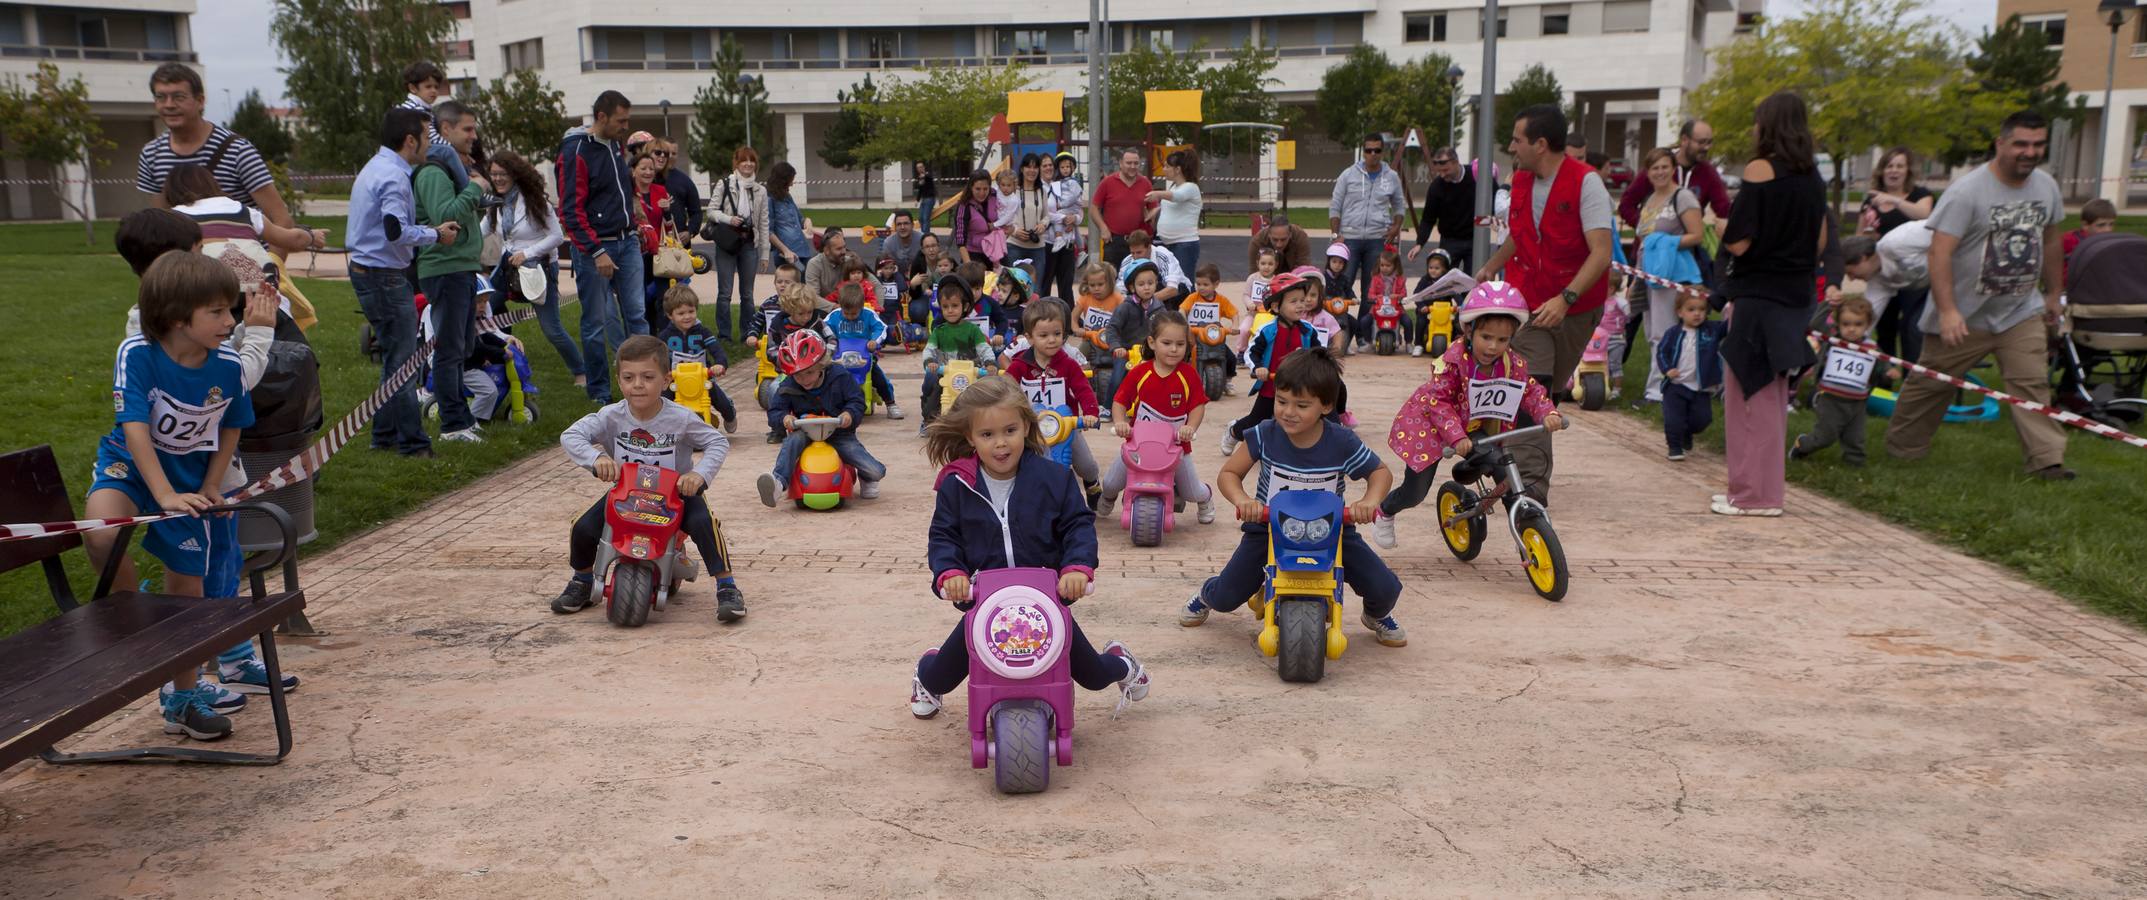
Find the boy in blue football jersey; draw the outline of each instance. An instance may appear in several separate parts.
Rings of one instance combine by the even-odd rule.
[[[160,255],[143,275],[138,297],[142,334],[125,340],[118,351],[113,377],[115,428],[99,442],[95,476],[84,510],[89,518],[115,518],[166,512],[188,515],[147,524],[141,546],[165,565],[164,591],[174,595],[203,596],[205,573],[238,548],[199,514],[224,501],[218,483],[235,450],[240,430],[254,422],[238,354],[224,345],[237,325],[232,312],[242,297],[234,272],[222,264],[199,254],[174,252]],[[200,661],[192,661],[176,673],[162,701],[166,732],[210,741],[228,736],[231,722],[210,708],[208,693],[196,687]],[[112,549],[117,531],[105,529],[84,534],[93,563],[100,567]]]

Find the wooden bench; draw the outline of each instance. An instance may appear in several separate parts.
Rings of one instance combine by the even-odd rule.
[[[274,638],[274,627],[305,607],[300,590],[266,593],[264,572],[283,566],[295,552],[295,531],[282,510],[271,505],[246,503],[215,508],[267,515],[279,525],[284,539],[280,550],[256,555],[244,563],[251,589],[250,598],[208,599],[126,591],[108,593],[135,526],[123,526],[88,604],[77,604],[60,561],[62,554],[83,544],[80,532],[0,542],[0,573],[40,563],[61,616],[0,640],[0,771],[34,755],[54,764],[148,760],[274,765],[290,752],[293,742]],[[279,743],[274,755],[175,747],[155,747],[59,754],[52,745],[157,691],[180,662],[207,659],[249,637],[259,637]],[[38,522],[68,521],[76,517],[50,446],[0,455],[0,506],[10,518]]]
[[[1201,223],[1205,227],[1208,215],[1220,213],[1240,213],[1249,214],[1252,218],[1250,233],[1255,234],[1265,226],[1265,221],[1275,213],[1275,204],[1267,201],[1251,200],[1223,200],[1207,199],[1203,204]]]

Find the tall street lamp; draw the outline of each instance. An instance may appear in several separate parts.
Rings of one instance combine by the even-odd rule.
[[[1499,129],[1495,123],[1497,107],[1495,101],[1498,0],[1485,0],[1481,21],[1483,46],[1480,76],[1481,90],[1477,111],[1478,131],[1473,163],[1478,166],[1477,174],[1475,212],[1478,217],[1492,215],[1494,211],[1494,166],[1492,159]],[[1480,266],[1489,259],[1491,252],[1489,228],[1479,226],[1474,229],[1472,248],[1472,264]]]
[[[2101,0],[2097,11],[2103,15],[2110,30],[2110,37],[2106,75],[2106,83],[2102,106],[2102,126],[2094,156],[2094,196],[2102,197],[2104,186],[2103,169],[2106,147],[2112,135],[2121,125],[2121,118],[2112,107],[2118,30],[2135,4],[2135,0]]]
[[[749,147],[753,145],[752,132],[751,91],[756,79],[750,74],[741,73],[738,80],[738,84],[744,109],[746,143]]]
[[[667,140],[670,136],[669,127],[669,113],[672,103],[667,99],[659,100],[659,107],[661,112],[663,123],[663,135]]]
[[[1448,100],[1449,110],[1449,127],[1439,146],[1450,146],[1455,142],[1457,97],[1461,81],[1465,73],[1459,65],[1451,65],[1444,74],[1449,84]],[[1433,148],[1435,152],[1439,148]]]

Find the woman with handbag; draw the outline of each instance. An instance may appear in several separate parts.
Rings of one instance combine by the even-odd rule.
[[[533,306],[541,329],[562,358],[578,386],[587,385],[583,356],[560,322],[557,254],[564,241],[563,231],[548,196],[545,179],[525,160],[513,152],[503,150],[490,155],[488,179],[502,202],[487,212],[480,224],[484,233],[501,237],[501,257],[492,277],[494,286]],[[584,335],[593,335],[594,352],[603,352],[602,322],[593,329],[584,329]]]
[[[1012,196],[1005,198],[1000,218],[1004,223],[1006,238],[1005,261],[1009,265],[1027,261],[1032,277],[1041,278],[1047,257],[1045,233],[1049,223],[1049,193],[1041,177],[1046,162],[1041,154],[1029,153],[1020,157],[1016,190]]]
[[[1670,148],[1654,148],[1645,156],[1642,168],[1653,191],[1644,202],[1636,224],[1634,251],[1628,258],[1637,261],[1642,270],[1683,283],[1697,283],[1699,274],[1696,263],[1690,267],[1648,266],[1650,242],[1659,245],[1675,242],[1675,252],[1688,256],[1700,245],[1703,235],[1702,211],[1696,195],[1689,189],[1679,186],[1676,160]],[[1654,359],[1655,346],[1670,329],[1678,327],[1675,311],[1679,290],[1634,279],[1645,288],[1646,305],[1645,320],[1649,360]],[[1647,402],[1662,402],[1662,376],[1658,367],[1650,365],[1645,390]]]
[[[749,308],[754,305],[753,285],[756,274],[770,265],[769,198],[765,188],[754,180],[758,164],[757,152],[750,146],[741,146],[733,153],[733,171],[712,187],[705,236],[716,244],[715,262],[718,290],[715,330],[723,341],[732,340],[735,326],[732,304],[734,280],[739,303]]]
[[[953,218],[952,235],[959,262],[979,261],[995,269],[1006,251],[1006,233],[996,225],[1000,211],[1000,204],[994,188],[992,175],[984,169],[976,169],[971,175],[961,198],[951,212]]]
[[[812,242],[807,236],[809,226],[791,193],[798,173],[793,165],[784,160],[772,165],[766,187],[770,242],[774,253],[803,273],[815,254]]]
[[[632,174],[636,200],[633,216],[642,241],[644,281],[644,305],[651,317],[644,320],[651,323],[665,322],[660,300],[678,277],[676,271],[658,272],[658,253],[663,248],[669,222],[669,212],[673,202],[662,180],[663,162],[645,148],[634,158]],[[690,261],[686,275],[690,278]]]

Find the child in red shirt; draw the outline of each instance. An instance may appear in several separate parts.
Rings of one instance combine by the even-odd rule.
[[[1025,304],[1020,322],[1021,334],[1028,345],[1008,355],[1004,373],[1018,384],[1034,409],[1062,407],[1080,417],[1083,428],[1096,428],[1100,405],[1087,377],[1071,354],[1064,351],[1068,313],[1066,306],[1054,298],[1044,298]],[[1071,447],[1071,466],[1086,485],[1098,484],[1099,467],[1083,435],[1076,431],[1069,440]]]
[[[1215,516],[1211,489],[1201,481],[1191,458],[1191,443],[1203,420],[1208,400],[1198,374],[1185,364],[1190,347],[1191,331],[1182,313],[1165,308],[1149,318],[1148,359],[1126,372],[1113,399],[1114,431],[1122,439],[1130,438],[1134,421],[1159,421],[1176,426],[1182,452],[1176,468],[1175,487],[1178,497],[1194,499],[1198,505],[1198,522],[1212,524]],[[1127,472],[1122,453],[1102,478],[1102,491],[1095,514],[1109,516],[1127,482]]]
[[[1317,300],[1312,291],[1312,284],[1294,272],[1277,275],[1271,282],[1264,306],[1276,317],[1260,328],[1251,338],[1246,355],[1258,388],[1250,411],[1225,430],[1220,447],[1226,457],[1233,452],[1244,432],[1259,423],[1273,418],[1275,388],[1270,373],[1291,353],[1308,348],[1318,350],[1321,346],[1319,333],[1306,319],[1316,306]]]

